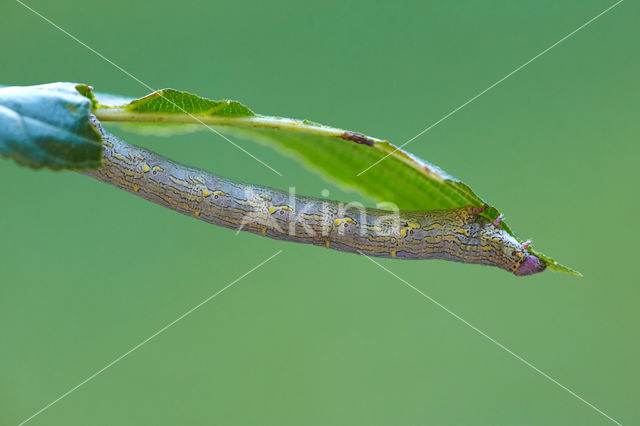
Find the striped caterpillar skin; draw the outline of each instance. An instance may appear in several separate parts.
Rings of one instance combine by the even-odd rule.
[[[130,145],[103,129],[95,119],[94,124],[103,135],[103,168],[82,173],[125,190],[160,205],[218,226],[246,231],[276,239],[318,245],[341,251],[363,254],[369,256],[404,259],[438,259],[495,266],[519,275],[530,275],[545,270],[545,265],[511,236],[478,214],[480,209],[469,206],[451,210],[419,211],[397,211],[381,210],[316,198],[300,196],[262,186],[245,184],[221,177],[199,169],[185,166],[145,149]]]

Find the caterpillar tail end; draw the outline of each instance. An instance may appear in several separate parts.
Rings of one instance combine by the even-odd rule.
[[[544,262],[541,262],[539,258],[534,255],[530,254],[527,259],[523,261],[516,271],[513,273],[518,276],[525,276],[530,275],[541,272],[545,270],[547,266]]]

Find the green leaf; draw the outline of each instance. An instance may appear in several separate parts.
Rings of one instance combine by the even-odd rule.
[[[452,209],[467,205],[486,208],[482,215],[492,220],[500,216],[498,209],[484,201],[465,184],[433,165],[405,151],[386,141],[361,134],[304,120],[258,115],[240,103],[233,101],[214,101],[195,95],[171,89],[162,89],[143,98],[125,101],[121,97],[119,105],[112,97],[96,94],[98,104],[95,114],[102,121],[144,122],[148,132],[150,123],[196,123],[214,126],[216,130],[226,135],[251,139],[272,147],[284,154],[293,157],[324,177],[337,183],[347,189],[356,190],[377,201],[394,203],[398,208],[405,210],[421,210]],[[539,257],[552,270],[578,275],[579,273],[536,251],[530,246],[529,251]],[[523,242],[503,220],[499,226],[519,241]],[[374,167],[368,168],[379,161]]]
[[[12,158],[19,164],[34,168],[47,167],[54,170],[67,169],[98,169],[102,163],[102,153],[101,136],[88,120],[92,106],[97,106],[89,87],[72,83],[53,83],[44,85],[20,87],[0,87],[0,154]]]
[[[237,102],[228,100],[224,101],[214,101],[185,92],[178,91],[173,89],[163,89],[140,99],[135,100],[126,105],[125,109],[132,112],[141,113],[168,113],[189,114],[211,116],[243,117],[255,115],[252,111],[243,105]]]

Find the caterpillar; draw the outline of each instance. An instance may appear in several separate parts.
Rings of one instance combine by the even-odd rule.
[[[103,136],[103,166],[99,169],[80,172],[86,175],[118,187],[155,203],[211,224],[261,235],[276,239],[323,246],[331,249],[377,257],[404,259],[440,259],[466,263],[496,266],[520,276],[535,274],[544,270],[547,265],[526,250],[528,243],[522,244],[498,226],[500,218],[493,222],[479,215],[483,208],[468,206],[450,210],[410,211],[377,209],[320,198],[300,196],[264,186],[241,183],[195,168],[185,166],[146,149],[129,144],[105,130],[96,118],[91,121]]]

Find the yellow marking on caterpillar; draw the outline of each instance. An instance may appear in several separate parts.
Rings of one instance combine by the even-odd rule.
[[[382,246],[374,246],[363,244],[362,245],[358,244],[351,245],[353,246],[367,252],[373,252],[380,253],[387,252],[389,248]]]
[[[142,173],[139,171],[126,168],[123,168],[120,170],[122,174],[133,177],[138,178],[142,176]]]
[[[253,207],[258,205],[259,204],[252,200],[244,200],[237,198],[235,198],[235,202],[240,205]]]
[[[187,191],[182,190],[178,188],[172,186],[168,186],[166,189],[167,191],[171,191],[178,195],[182,196],[181,197],[190,201],[199,201],[198,198],[200,197],[195,196]]]
[[[160,172],[164,172],[164,169],[160,167],[156,166],[155,165],[152,169],[152,173],[155,174]]]
[[[408,225],[401,230],[401,235],[402,237],[406,237],[407,233],[409,233],[411,230],[420,229],[421,225],[418,223],[413,222],[409,222]]]
[[[442,229],[444,228],[442,224],[440,223],[435,222],[428,226],[422,227],[422,229],[426,231],[431,230],[438,229]]]
[[[270,206],[269,209],[270,214],[272,214],[278,211],[282,211],[280,212],[287,211],[292,211],[292,210],[289,206],[285,205],[281,206]]]
[[[391,257],[394,257],[395,259],[396,255],[396,250],[392,250],[390,251]]]
[[[346,217],[339,219],[335,219],[334,223],[336,226],[340,226],[343,223],[350,223],[356,225],[357,225],[357,222],[351,218],[347,217]]]
[[[220,196],[229,196],[229,194],[225,192],[218,190],[212,192],[215,197],[216,198]]]
[[[195,216],[199,216],[200,214],[200,212],[198,211],[196,211],[194,212]]]
[[[458,228],[453,232],[460,234],[469,235],[469,231],[467,229],[463,228]]]
[[[367,230],[375,232],[380,232],[382,231],[382,227],[373,225],[363,224],[362,227]]]
[[[132,186],[132,183],[120,177],[117,177],[117,181],[121,184],[125,186]]]
[[[366,233],[365,233],[360,236],[372,242],[386,243],[389,242],[393,240],[393,238],[386,235],[373,235]]]
[[[266,229],[268,228],[264,227],[261,229],[261,234],[264,235],[266,234]]]
[[[147,164],[143,164],[142,168],[143,172],[144,173],[150,172],[149,171],[150,169],[148,165]]]
[[[169,179],[176,184],[188,188],[192,188],[195,186],[191,183],[183,180],[178,179],[173,176],[169,176]]]
[[[118,153],[114,151],[111,154],[113,157],[123,162],[128,164],[132,164],[134,162],[129,158],[125,157]]]
[[[108,147],[112,148],[113,146],[114,145],[110,143],[103,139],[102,143]]]
[[[140,188],[139,187],[138,185],[134,185],[133,188],[134,191],[137,192],[138,192]]]
[[[328,247],[330,246],[330,240],[326,240],[325,242],[325,246]]]
[[[212,196],[212,192],[209,190],[205,188],[203,191],[203,195],[205,198],[210,196],[211,194]]]

